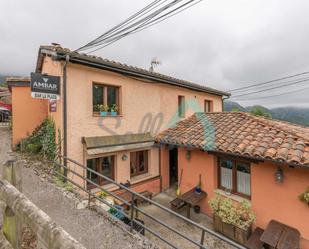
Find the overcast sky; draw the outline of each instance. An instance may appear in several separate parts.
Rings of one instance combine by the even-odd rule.
[[[125,38],[109,47],[97,52],[97,55],[144,68],[149,68],[151,59],[156,56],[162,63],[155,71],[223,90],[228,90],[243,86],[309,70],[309,0],[205,0],[197,5],[151,28]],[[11,75],[27,75],[34,70],[38,49],[41,44],[59,43],[65,47],[75,49],[94,38],[151,2],[152,0],[49,0],[1,0],[0,5],[0,74]],[[289,88],[284,88],[246,97],[246,101],[240,101],[242,105],[262,104],[269,107],[293,105],[309,107],[309,89],[271,98],[264,98],[270,94],[280,94],[300,89],[309,86],[308,81]],[[262,97],[262,99],[252,100],[252,97]]]

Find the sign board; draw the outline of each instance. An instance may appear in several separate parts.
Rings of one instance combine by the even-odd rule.
[[[57,101],[55,100],[49,100],[49,111],[52,112],[57,112]]]
[[[49,99],[56,100],[60,98],[60,77],[56,76],[52,76],[43,74],[35,73],[31,73],[31,80],[30,84],[31,90],[31,96],[34,98],[45,99]]]

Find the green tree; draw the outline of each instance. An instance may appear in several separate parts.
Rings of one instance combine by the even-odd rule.
[[[254,107],[250,112],[252,115],[265,117],[266,118],[271,119],[272,117],[271,113],[268,112],[263,109],[264,108],[258,107]]]
[[[240,112],[240,111],[237,107],[233,107],[231,111],[232,112]]]

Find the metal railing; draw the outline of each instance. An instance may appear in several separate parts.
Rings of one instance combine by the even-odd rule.
[[[76,161],[62,155],[58,155],[58,160],[54,160],[55,166],[54,174],[66,180],[84,192],[89,195],[89,204],[92,198],[108,206],[113,209],[114,205],[108,202],[103,198],[94,193],[90,190],[74,181],[72,176],[76,176],[100,190],[110,195],[125,204],[130,208],[129,214],[121,210],[116,210],[125,217],[130,220],[129,226],[130,232],[133,232],[134,225],[138,225],[171,247],[171,248],[180,249],[177,245],[170,241],[161,234],[155,231],[147,225],[142,223],[134,217],[134,213],[138,214],[138,211],[153,221],[159,224],[178,236],[187,241],[197,248],[203,249],[207,249],[207,247],[204,243],[206,234],[210,234],[220,240],[239,249],[245,249],[245,247],[230,239],[181,215],[162,205],[138,193],[123,185],[118,183],[112,179],[109,178],[92,169],[86,167]],[[176,217],[200,230],[200,241],[195,240],[163,221],[138,207],[136,202],[137,198],[147,203],[151,204],[164,211]],[[125,190],[131,194],[131,200],[127,201],[117,194],[104,188],[95,182],[77,172],[76,173],[75,166],[79,167],[85,171],[98,176],[105,180],[105,181],[118,187],[117,191],[120,190]],[[62,173],[61,168],[67,171],[72,177],[66,176]],[[58,162],[63,162],[64,160],[68,161],[66,166]],[[74,166],[72,167],[70,167],[71,162]]]

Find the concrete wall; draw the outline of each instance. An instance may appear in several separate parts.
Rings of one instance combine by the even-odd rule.
[[[30,135],[34,130],[38,126],[39,126],[47,115],[48,104],[46,100],[34,99],[31,96],[30,87],[12,87],[12,107],[13,105],[12,112],[12,147],[16,146],[20,141]]]
[[[309,249],[309,223],[308,206],[299,200],[298,196],[306,190],[309,185],[309,169],[301,168],[290,168],[280,165],[284,173],[284,179],[283,183],[276,183],[274,175],[278,166],[273,163],[266,162],[257,164],[251,163],[251,205],[257,217],[255,225],[265,228],[270,220],[274,219],[290,226],[298,229],[301,234],[302,249]],[[195,187],[199,181],[199,174],[202,174],[202,188],[208,195],[206,199],[200,203],[202,211],[211,217],[212,212],[208,204],[208,200],[213,197],[217,191],[218,186],[217,165],[217,160],[216,156],[197,150],[191,151],[191,160],[186,159],[186,150],[182,148],[178,148],[178,171],[179,177],[183,168],[183,174],[181,186],[181,192],[183,193]],[[164,157],[166,161],[163,165],[161,171],[167,172],[168,167],[168,157]],[[240,197],[233,194],[230,198],[237,201],[244,200]],[[162,174],[162,181],[166,183],[168,175]]]

